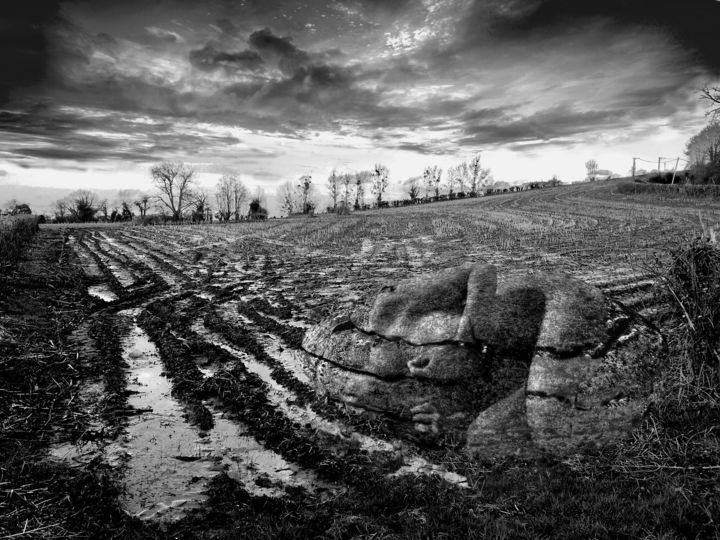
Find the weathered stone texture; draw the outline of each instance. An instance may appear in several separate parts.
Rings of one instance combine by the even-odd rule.
[[[562,454],[589,445],[602,445],[629,432],[644,412],[652,389],[652,374],[662,341],[654,330],[623,312],[593,287],[561,273],[544,274],[508,272],[498,275],[495,267],[477,263],[384,286],[370,304],[322,322],[307,333],[302,346],[316,358],[313,375],[318,390],[349,404],[389,415],[411,425],[415,431],[432,435],[441,431],[467,430],[468,451],[485,456],[526,453],[541,450]],[[483,393],[498,367],[510,361],[529,368],[526,385],[495,404],[483,403]]]

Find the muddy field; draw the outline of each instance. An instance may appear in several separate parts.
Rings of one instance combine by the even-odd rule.
[[[48,413],[48,422],[24,428],[46,433],[36,445],[46,457],[35,466],[76,483],[81,474],[91,474],[109,517],[81,524],[43,519],[36,498],[25,496],[30,506],[8,502],[3,511],[17,513],[5,521],[0,534],[70,535],[145,536],[242,536],[235,527],[252,521],[263,534],[293,536],[403,535],[403,531],[482,536],[489,523],[502,523],[508,535],[533,533],[517,496],[500,492],[498,476],[539,475],[537,466],[494,470],[465,458],[456,440],[442,440],[423,445],[396,430],[392,420],[337,406],[311,392],[300,344],[306,327],[363,299],[388,281],[481,259],[506,268],[565,271],[592,284],[651,320],[659,321],[665,308],[654,292],[655,271],[666,257],[666,248],[720,223],[720,203],[619,195],[610,183],[550,189],[356,214],[252,223],[147,227],[138,226],[71,228],[44,226],[17,274],[53,287],[34,293],[16,283],[15,300],[5,298],[4,330],[32,341],[29,354],[47,354],[48,363],[64,361],[57,385],[64,393],[46,407],[58,407],[65,414]],[[581,531],[613,536],[613,528],[601,521]],[[22,493],[17,478],[7,474],[0,489]],[[462,501],[459,507],[434,508],[429,500]],[[672,515],[658,530],[680,530]],[[53,352],[40,353],[36,341],[52,342]],[[427,500],[414,500],[406,492],[424,492]],[[707,522],[684,513],[682,523]],[[5,425],[22,442],[22,428]],[[398,507],[396,499],[402,491],[407,507]],[[20,299],[24,295],[35,298],[37,306]],[[9,387],[19,398],[26,389]],[[376,496],[377,503],[357,505]],[[655,531],[649,523],[638,530]]]

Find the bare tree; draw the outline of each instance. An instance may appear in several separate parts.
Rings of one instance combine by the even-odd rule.
[[[207,190],[203,188],[193,191],[193,202],[192,221],[205,221],[206,215],[209,208],[208,204],[209,194]]]
[[[701,90],[701,99],[707,100],[709,103],[710,109],[707,113],[715,120],[720,118],[720,87],[706,87]]]
[[[685,152],[688,157],[692,174],[692,178],[697,182],[709,182],[715,184],[720,180],[720,121],[715,120],[708,125],[690,139],[687,144]]]
[[[382,196],[389,184],[389,169],[385,166],[379,163],[374,166],[372,174],[372,181],[371,190],[373,194],[375,194],[378,206],[380,206],[382,202]]]
[[[433,170],[434,176],[433,180],[435,195],[438,198],[440,194],[440,188],[442,172],[442,169],[434,165]]]
[[[310,193],[312,186],[312,179],[310,175],[303,175],[299,180],[298,188],[299,190],[302,203],[301,210],[303,214],[311,213],[314,208],[314,206],[310,200]]]
[[[181,162],[163,162],[151,168],[151,174],[153,183],[160,192],[159,198],[161,202],[170,212],[173,220],[177,221],[181,219],[184,211],[193,204],[191,193],[194,183],[195,170]]]
[[[144,218],[146,216],[149,205],[151,199],[150,195],[141,192],[137,196],[133,203],[138,209],[140,213],[140,216]]]
[[[712,122],[695,135],[687,142],[685,152],[692,167],[698,166],[704,164],[708,158],[709,151],[720,145],[720,121],[716,122]]]
[[[248,191],[245,185],[238,179],[234,177],[234,181],[232,185],[232,197],[234,217],[236,222],[240,221],[241,213],[241,209],[248,195]]]
[[[88,190],[78,190],[68,195],[67,200],[72,202],[66,207],[74,221],[87,222],[95,220],[95,215],[99,208],[96,195]]]
[[[333,169],[328,179],[328,190],[330,194],[332,201],[332,206],[334,212],[337,208],[337,204],[339,195],[341,178],[337,173],[337,169]]]
[[[463,162],[456,167],[457,172],[458,192],[465,194],[466,186],[469,182],[470,174],[469,168],[467,162]]]
[[[365,184],[371,174],[369,171],[362,171],[355,174],[355,182],[356,190],[355,209],[359,209],[364,206]]]
[[[277,195],[281,202],[281,208],[285,214],[289,216],[296,212],[297,201],[296,198],[296,192],[294,187],[290,181],[287,181],[280,186],[278,190]]]
[[[587,171],[587,177],[592,183],[596,180],[598,168],[598,164],[596,160],[590,158],[585,164]]]
[[[408,190],[408,194],[410,197],[411,201],[415,201],[418,197],[420,189],[418,183],[419,177],[411,177],[407,182]]]
[[[111,211],[111,207],[109,202],[107,198],[101,200],[98,204],[97,210],[102,213],[102,217],[103,221],[108,221],[109,215]]]
[[[221,220],[228,221],[232,215],[233,205],[233,186],[236,179],[233,175],[224,175],[219,180],[216,186],[215,197],[218,207],[218,215]]]
[[[469,172],[469,188],[471,196],[475,196],[478,194],[478,190],[482,187],[486,187],[491,181],[490,173],[490,169],[482,168],[481,165],[481,155],[478,153],[471,161],[470,165],[468,166]]]
[[[425,190],[425,199],[429,199],[431,193],[433,189],[434,180],[435,176],[435,172],[433,167],[428,166],[424,169],[423,176],[423,182]]]
[[[351,195],[352,188],[354,177],[351,173],[346,173],[342,175],[341,179],[343,187],[343,203],[345,208],[349,208],[349,202]]]
[[[115,213],[117,219],[128,221],[132,220],[133,214],[131,208],[135,203],[140,195],[139,190],[129,189],[127,190],[119,190],[115,199],[110,205]]]
[[[215,197],[218,207],[218,214],[220,219],[228,221],[233,216],[236,222],[239,221],[242,214],[242,206],[246,200],[248,195],[248,191],[245,185],[234,175],[223,175],[216,186]]]
[[[446,178],[446,186],[448,190],[448,195],[451,196],[454,194],[454,190],[455,184],[457,180],[458,174],[458,166],[454,167],[449,167],[447,171]]]
[[[69,204],[67,199],[59,199],[53,203],[52,206],[55,216],[56,221],[61,221],[59,222],[65,221],[66,213],[70,212],[69,211],[68,204]]]

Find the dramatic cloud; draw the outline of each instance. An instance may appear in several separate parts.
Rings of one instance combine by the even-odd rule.
[[[246,50],[234,53],[219,51],[210,45],[206,45],[203,49],[190,51],[189,57],[192,64],[202,69],[214,69],[218,68],[256,70],[262,66],[263,60],[256,51]]]
[[[0,168],[14,172],[6,163],[29,168],[41,160],[69,167],[93,162],[145,164],[170,156],[202,163],[206,170],[229,167],[251,171],[266,180],[277,180],[288,152],[314,169],[353,163],[356,155],[394,151],[415,167],[425,154],[430,159],[460,159],[478,151],[534,156],[544,148],[572,148],[590,152],[634,138],[660,136],[676,145],[703,122],[696,89],[720,74],[720,56],[716,52],[714,24],[720,19],[720,1],[692,0],[681,4],[657,3],[646,0],[321,0],[305,3],[275,0],[249,0],[245,2],[168,0],[162,2],[49,0],[39,9],[31,2],[16,2],[17,10],[0,22],[0,133],[5,144],[0,154]],[[321,162],[314,152],[318,147],[335,162]],[[419,174],[408,165],[403,177]]]
[[[594,20],[603,19],[611,23],[611,28],[629,27],[641,33],[653,27],[658,32],[674,39],[681,43],[696,55],[697,59],[716,73],[720,73],[720,57],[717,53],[717,25],[720,20],[720,3],[713,0],[688,0],[681,2],[658,2],[654,0],[534,0],[527,2],[513,1],[500,4],[496,10],[497,30],[505,32],[514,30],[519,36],[530,31],[540,33],[554,32],[565,33],[568,27],[587,24]],[[484,2],[477,2],[475,14],[479,19],[485,16]]]
[[[290,37],[278,37],[268,28],[266,28],[252,33],[249,38],[249,44],[256,49],[262,54],[277,58],[280,69],[286,74],[292,73],[309,60],[307,53],[297,48],[291,41]]]
[[[166,43],[182,43],[185,41],[183,37],[176,32],[152,26],[150,26],[145,28],[146,32],[152,39],[150,40],[155,40]]]
[[[12,91],[39,83],[45,78],[49,61],[49,49],[46,31],[49,26],[59,20],[59,1],[50,1],[37,3],[20,0],[5,0],[3,4],[3,13],[0,19],[0,105],[7,101]]]

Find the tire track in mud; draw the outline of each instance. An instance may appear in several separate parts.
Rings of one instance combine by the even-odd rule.
[[[264,449],[314,482],[330,482],[334,488],[360,485],[365,475],[414,472],[437,473],[454,483],[462,480],[430,465],[437,453],[416,446],[412,440],[397,440],[391,424],[336,407],[317,396],[298,365],[302,328],[361,300],[384,282],[456,264],[486,260],[504,268],[561,269],[597,286],[608,296],[652,318],[662,307],[653,293],[653,277],[633,269],[627,256],[639,249],[646,252],[657,244],[657,235],[679,230],[692,221],[685,211],[679,225],[659,223],[652,208],[637,210],[628,218],[625,202],[605,199],[586,211],[569,209],[568,205],[591,205],[583,201],[574,201],[572,188],[566,193],[535,193],[530,197],[462,201],[463,214],[444,206],[402,209],[396,213],[370,212],[353,216],[267,224],[235,224],[231,226],[149,228],[106,231],[77,241],[79,251],[113,282],[126,306],[148,304],[140,325],[154,343],[188,427],[193,433],[212,432],[225,420],[254,441],[254,448]],[[132,299],[127,294],[138,287],[123,287],[116,275],[122,267],[145,283],[156,276],[172,288],[161,295]],[[235,480],[250,487],[269,480],[238,468]],[[268,473],[274,496],[280,496],[292,481]]]
[[[456,483],[463,480],[417,457],[406,463],[391,444],[379,442],[360,434],[350,437],[346,426],[327,420],[309,409],[300,417],[295,416],[298,409],[277,408],[267,401],[270,390],[267,383],[276,379],[272,376],[266,381],[249,371],[237,356],[208,341],[189,339],[185,310],[195,310],[201,302],[196,289],[177,296],[165,295],[154,303],[171,306],[174,311],[154,330],[147,320],[154,308],[152,301],[138,321],[158,345],[165,371],[173,383],[172,393],[183,404],[170,416],[186,415],[188,430],[213,432],[221,422],[225,433],[228,425],[247,425],[248,433],[238,444],[257,454],[268,453],[275,457],[265,461],[282,465],[253,476],[251,469],[238,467],[233,477],[254,494],[250,481],[269,489],[263,495],[281,496],[285,487],[326,487],[315,475],[342,482],[360,481],[369,462],[366,449],[375,444],[372,470],[440,474]],[[202,503],[202,489],[188,489],[188,474],[177,474],[177,481],[146,482],[137,479],[146,477],[148,464],[160,471],[168,469],[162,461],[154,460],[156,447],[165,448],[162,432],[169,427],[177,431],[178,422],[156,417],[154,412],[142,410],[144,401],[131,392],[144,392],[131,380],[128,388],[131,406],[140,407],[127,424],[125,437],[85,453],[93,456],[104,451],[107,462],[125,468],[128,496],[123,500],[129,512],[151,519],[171,519]],[[147,303],[151,298],[129,298],[133,289],[137,290],[143,281],[158,280],[158,270],[147,263],[125,238],[111,238],[103,234],[79,243],[119,294],[120,300],[109,305],[112,314],[123,302]],[[256,314],[255,321],[267,325],[274,324],[280,335],[267,337],[256,353],[268,349],[276,355],[290,342],[298,346],[302,329],[288,327],[271,313],[293,316],[281,285],[260,306],[266,314],[251,310],[245,312]],[[185,448],[178,457],[187,466],[172,468],[193,471],[196,477],[203,469],[205,457],[182,455],[197,446],[186,436],[174,438],[179,448]],[[290,370],[276,370],[275,376],[309,401],[315,399],[314,393]],[[253,271],[275,285],[279,280],[271,266],[281,267],[280,260],[262,256],[255,258]],[[201,370],[195,362],[195,356],[222,358],[224,353],[226,366],[217,371]],[[148,368],[136,365],[135,359],[155,355],[130,350],[125,356],[131,373]],[[235,466],[224,458],[215,456],[220,465],[212,470],[213,475]],[[132,343],[144,340],[136,326],[130,333]],[[228,293],[232,296],[247,292],[241,285]],[[163,408],[172,408],[167,400],[153,402]],[[144,436],[149,429],[158,434],[149,439]],[[254,293],[260,293],[267,284],[263,281]],[[257,407],[248,409],[248,395]],[[164,377],[156,369],[152,379]],[[90,400],[101,392],[89,392]],[[141,445],[143,458],[136,458]],[[144,425],[144,432],[132,426]],[[291,470],[292,476],[280,474]],[[241,277],[248,277],[246,268]],[[306,421],[301,425],[293,419]],[[125,312],[116,317],[128,317]],[[184,488],[185,496],[178,495]]]
[[[132,248],[134,247],[137,252],[137,256],[145,256],[150,261],[161,268],[164,275],[170,274],[173,276],[170,281],[178,281],[182,283],[192,283],[192,278],[184,271],[183,266],[178,266],[172,257],[167,254],[163,245],[136,233],[131,234],[125,231],[122,237],[118,238],[118,243],[123,242],[127,244]]]
[[[252,319],[257,323],[257,318],[242,320],[234,319],[235,326],[219,321],[215,317],[205,318],[204,324],[197,323],[192,327],[192,331],[222,348],[260,378],[268,387],[270,400],[290,420],[310,428],[317,433],[324,433],[335,438],[338,442],[371,454],[382,453],[393,453],[398,460],[393,475],[416,473],[421,474],[435,474],[454,484],[466,485],[465,479],[459,475],[448,471],[411,452],[407,445],[394,438],[392,428],[386,428],[382,431],[386,438],[378,438],[378,427],[371,429],[371,435],[352,430],[367,427],[367,420],[358,418],[359,422],[348,422],[348,416],[340,413],[338,407],[315,399],[315,393],[310,387],[307,375],[299,371],[297,356],[306,354],[302,350],[293,349],[290,358],[285,353],[290,346],[287,332],[283,337],[266,332],[266,337],[258,341],[256,337],[238,340],[226,335],[229,328],[238,328],[238,323],[255,336],[261,330],[253,325]],[[242,311],[248,315],[248,310]]]
[[[121,253],[126,260],[131,261],[136,260],[143,265],[146,272],[157,276],[170,287],[174,287],[178,285],[177,276],[172,276],[167,269],[169,265],[158,261],[149,250],[142,247],[138,244],[134,244],[124,238],[124,233],[120,232],[117,239],[109,236],[107,233],[103,233],[103,239],[116,250]]]

